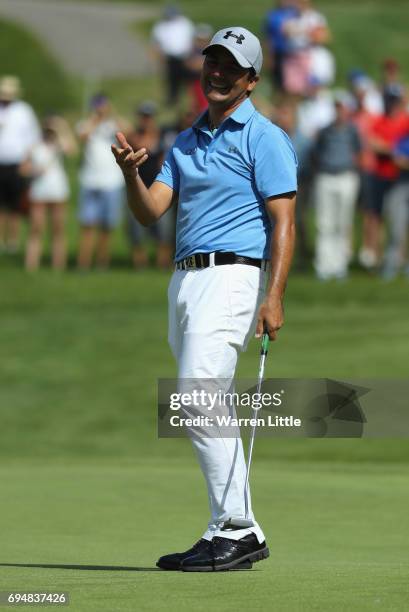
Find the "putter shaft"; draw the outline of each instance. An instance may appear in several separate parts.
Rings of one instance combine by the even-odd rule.
[[[254,423],[251,430],[249,445],[246,474],[244,490],[245,496],[245,517],[247,521],[249,518],[249,499],[248,501],[249,493],[248,489],[249,487],[249,477],[252,458],[256,428],[256,424]],[[257,388],[257,393],[260,394],[264,375],[265,363],[268,351],[269,341],[269,335],[265,332],[262,337],[262,342],[260,354],[260,358]],[[253,417],[255,420],[258,411],[253,406]]]

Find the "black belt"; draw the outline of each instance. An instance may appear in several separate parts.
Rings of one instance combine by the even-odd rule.
[[[267,268],[268,261],[264,259],[257,259],[238,255],[232,252],[215,252],[213,253],[197,253],[176,262],[175,266],[176,270],[187,270],[207,268],[212,265],[219,266],[219,265],[238,264],[250,265],[266,270]]]

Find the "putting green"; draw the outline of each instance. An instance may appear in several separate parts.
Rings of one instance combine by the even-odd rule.
[[[159,555],[187,547],[200,535],[206,520],[204,487],[199,487],[197,468],[192,455],[191,460],[162,462],[148,461],[112,465],[100,462],[54,464],[15,462],[0,467],[2,530],[0,560],[0,571],[0,590],[28,590],[69,591],[71,599],[70,609],[77,611],[247,610],[253,608],[268,610],[402,610],[406,608],[408,595],[407,543],[409,535],[408,513],[409,493],[407,469],[402,465],[356,465],[320,463],[268,462],[256,459],[253,482],[255,509],[267,535],[271,559],[255,565],[253,571],[212,574],[187,574],[155,570],[155,561]],[[29,563],[51,567],[28,567]]]
[[[255,511],[265,530],[271,552],[271,559],[255,565],[253,571],[212,574],[188,574],[157,571],[154,563],[159,555],[189,547],[202,533],[208,518],[205,488],[188,441],[156,439],[156,378],[175,375],[175,366],[166,343],[166,274],[115,270],[107,274],[55,275],[45,271],[29,276],[4,260],[2,266],[1,318],[2,322],[0,406],[0,565],[0,589],[70,591],[72,611],[237,611],[255,609],[286,611],[331,611],[402,610],[407,608],[409,575],[407,561],[409,482],[407,470],[409,447],[406,440],[257,440],[252,480]],[[348,283],[323,285],[308,277],[293,277],[289,286],[285,325],[268,358],[267,375],[303,377],[407,377],[409,321],[407,311],[407,284],[404,279],[388,284],[356,274]],[[240,363],[240,376],[255,376],[259,345],[253,341]],[[94,566],[71,569],[62,566]],[[30,564],[55,567],[26,567]]]

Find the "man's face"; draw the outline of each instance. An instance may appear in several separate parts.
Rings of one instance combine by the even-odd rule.
[[[102,101],[96,105],[94,107],[94,111],[97,116],[101,119],[103,119],[107,117],[111,114],[111,105],[110,103],[107,99],[106,101]]]
[[[206,55],[201,76],[201,85],[204,93],[209,103],[228,108],[247,97],[247,92],[253,90],[258,80],[258,76],[250,76],[249,69],[241,67],[237,62],[231,53],[221,46],[213,46]]]
[[[139,125],[143,126],[148,128],[155,125],[155,119],[154,115],[147,114],[143,113],[139,113],[138,116],[138,121]]]
[[[344,123],[348,121],[350,117],[351,112],[347,104],[340,102],[336,102],[335,104],[336,116],[338,121],[342,123]]]

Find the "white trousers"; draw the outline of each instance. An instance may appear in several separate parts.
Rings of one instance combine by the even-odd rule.
[[[225,391],[231,390],[239,353],[246,349],[248,341],[255,332],[258,308],[264,296],[266,273],[255,266],[236,264],[209,267],[199,270],[175,271],[171,279],[168,292],[169,306],[169,343],[178,364],[179,381],[186,379],[223,379],[226,386]],[[211,517],[203,538],[210,540],[215,536],[239,539],[250,533],[255,533],[260,543],[264,541],[264,536],[256,521],[253,528],[231,531],[221,531],[222,523],[232,517],[245,517],[245,483],[246,465],[241,438],[205,437],[192,436],[192,442],[207,484]],[[254,519],[249,498],[249,518]],[[255,377],[258,364],[254,363]]]
[[[349,260],[351,255],[351,248],[352,230],[354,210],[359,188],[359,178],[356,172],[346,172],[334,175],[322,173],[317,175],[315,187],[316,222],[317,232],[316,243],[315,266],[317,276],[322,279],[341,278],[347,274]]]

